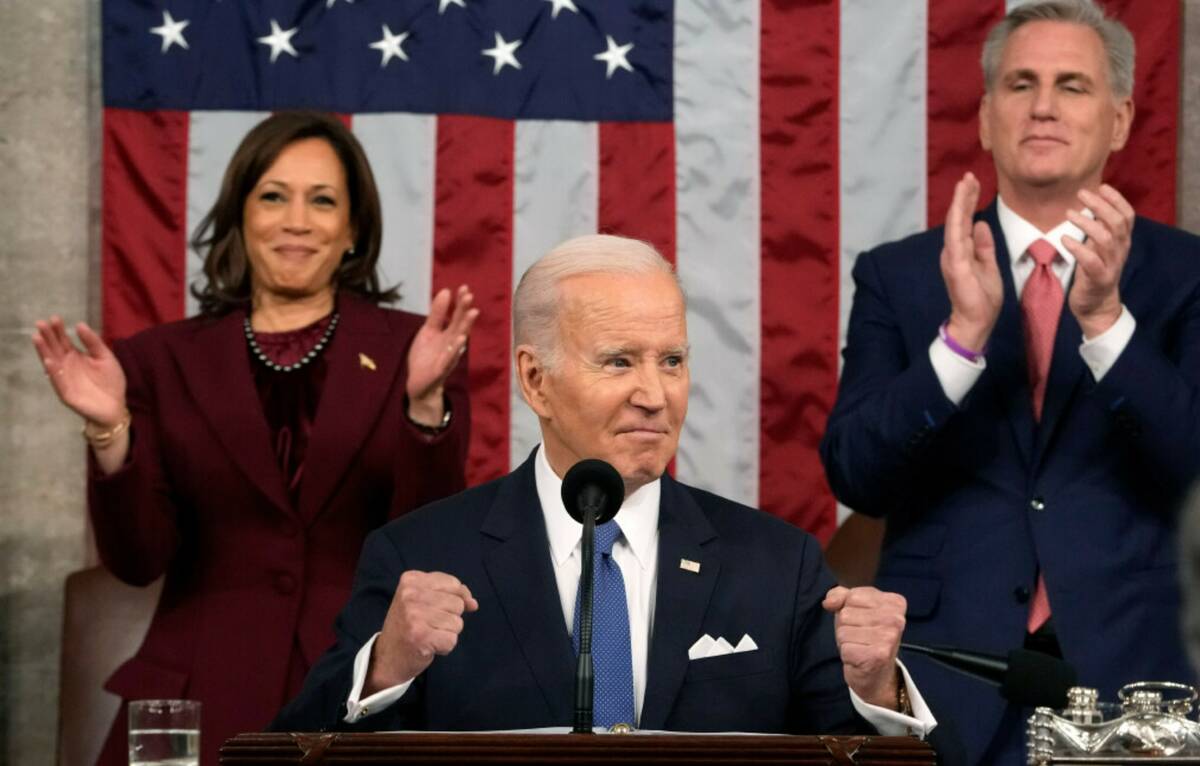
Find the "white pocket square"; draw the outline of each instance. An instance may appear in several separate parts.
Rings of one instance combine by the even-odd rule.
[[[689,660],[695,660],[716,657],[736,653],[743,653],[757,650],[758,646],[748,634],[744,634],[736,646],[732,645],[723,637],[714,638],[707,634],[703,634],[689,649],[688,654]]]

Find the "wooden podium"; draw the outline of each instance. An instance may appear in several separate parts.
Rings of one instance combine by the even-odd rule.
[[[579,735],[564,733],[368,733],[298,734],[241,734],[227,741],[220,750],[220,763],[229,766],[317,766],[323,764],[353,764],[357,766],[426,763],[609,765],[614,764],[737,764],[780,763],[831,766],[934,766],[936,754],[928,744],[911,737],[653,734]]]

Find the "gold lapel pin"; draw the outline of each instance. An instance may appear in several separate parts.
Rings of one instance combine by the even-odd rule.
[[[375,361],[370,357],[364,353],[360,352],[358,355],[360,367],[373,371],[377,369]]]
[[[683,570],[699,574],[701,566],[699,562],[693,561],[685,558],[681,558],[679,565]]]

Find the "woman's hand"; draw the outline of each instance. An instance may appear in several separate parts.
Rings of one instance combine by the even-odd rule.
[[[460,285],[453,298],[449,289],[441,289],[433,299],[428,317],[414,338],[408,353],[406,391],[409,400],[408,417],[416,423],[432,427],[440,426],[444,413],[443,386],[465,350],[471,329],[479,314],[479,310],[472,307],[474,296],[466,285]]]
[[[57,395],[64,404],[93,424],[97,431],[110,430],[126,418],[126,378],[118,360],[95,332],[85,323],[76,324],[76,331],[83,348],[79,349],[69,336],[60,317],[53,316],[47,321],[36,321],[32,340],[46,374]]]

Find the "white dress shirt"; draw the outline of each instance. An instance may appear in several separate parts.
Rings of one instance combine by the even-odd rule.
[[[612,556],[622,571],[629,613],[635,716],[640,720],[644,698],[656,594],[661,482],[657,480],[640,488],[626,498],[615,519],[623,532],[613,545]],[[567,633],[573,631],[574,611],[581,570],[581,547],[582,525],[569,516],[561,500],[561,480],[550,466],[543,447],[539,445],[534,464],[536,487],[545,522],[554,572]],[[914,713],[912,717],[866,703],[851,690],[851,701],[858,713],[885,735],[900,735],[911,731],[923,737],[936,726],[936,722],[903,664],[899,662]],[[377,633],[360,650],[355,658],[352,688],[347,700],[346,723],[354,723],[372,712],[379,712],[402,697],[411,684],[411,680],[360,699]]]
[[[1009,255],[1015,289],[1018,300],[1035,265],[1027,249],[1037,239],[1046,239],[1060,254],[1051,264],[1051,269],[1063,284],[1064,296],[1068,296],[1076,258],[1062,245],[1062,237],[1067,234],[1079,241],[1084,241],[1084,232],[1067,220],[1045,233],[1016,213],[997,196],[998,217]],[[973,363],[953,351],[939,336],[930,345],[929,356],[936,375],[948,399],[958,407],[986,367],[983,356]],[[1137,322],[1123,304],[1121,315],[1112,327],[1094,338],[1082,340],[1079,351],[1095,380],[1099,382],[1115,362],[1134,334]],[[1071,310],[1064,299],[1063,311]]]

